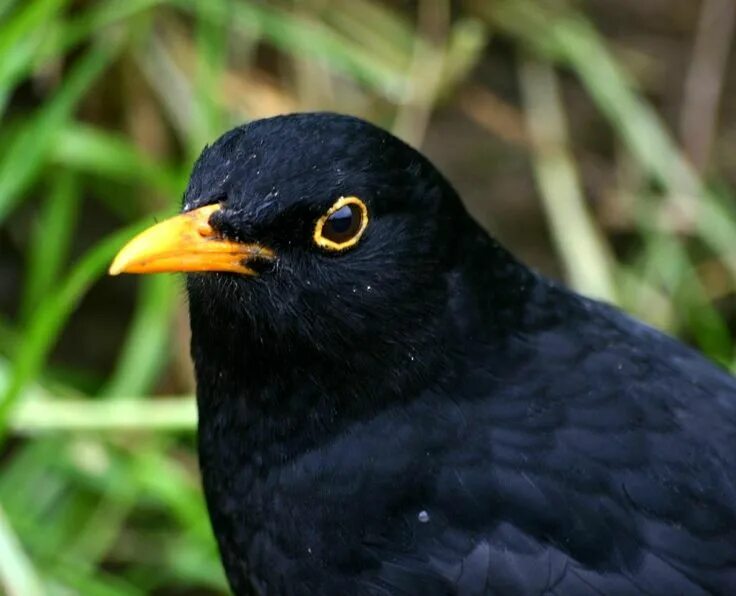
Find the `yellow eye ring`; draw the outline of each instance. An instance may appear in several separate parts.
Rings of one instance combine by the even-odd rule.
[[[348,197],[340,197],[325,214],[320,217],[316,224],[313,236],[314,242],[322,248],[334,251],[341,251],[356,245],[366,228],[369,220],[368,210],[363,201],[353,195]]]

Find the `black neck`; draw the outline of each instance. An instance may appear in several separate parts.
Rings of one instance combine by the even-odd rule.
[[[216,312],[195,300],[190,305],[192,332],[192,353],[197,372],[200,423],[209,424],[218,421],[237,427],[252,451],[257,443],[265,450],[276,449],[278,457],[289,457],[289,453],[313,447],[352,421],[380,411],[388,404],[413,399],[423,390],[439,383],[453,383],[468,355],[468,346],[486,346],[493,342],[501,348],[508,329],[520,329],[527,299],[538,279],[475,225],[465,232],[449,259],[454,263],[437,276],[437,284],[424,290],[424,294],[392,320],[376,321],[376,333],[357,338],[354,346],[327,349],[308,344],[296,333],[292,341],[271,342],[259,332],[251,332],[250,322],[231,311]],[[367,379],[359,386],[354,379]]]

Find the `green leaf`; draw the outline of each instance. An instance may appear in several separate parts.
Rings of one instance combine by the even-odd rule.
[[[76,222],[80,197],[79,189],[74,175],[68,172],[64,172],[53,180],[53,186],[49,195],[35,224],[28,248],[28,264],[21,313],[21,320],[27,320],[32,311],[57,280],[59,273],[65,263]]]
[[[199,18],[197,22],[196,38],[197,48],[197,66],[194,93],[193,117],[194,123],[189,141],[190,154],[195,158],[204,145],[223,132],[226,122],[225,115],[220,98],[216,90],[221,89],[226,67],[228,32],[209,19]],[[224,15],[228,12],[226,0],[210,0],[206,6],[201,2],[197,8],[198,14],[214,10],[217,14]]]
[[[23,8],[11,18],[1,23],[0,30],[0,54],[3,58],[0,62],[0,115],[3,112],[13,86],[25,75],[37,54],[40,46],[43,42],[46,28],[55,22],[55,17],[62,7],[66,4],[67,0],[36,0],[23,3]],[[4,12],[0,7],[0,13]]]
[[[567,122],[555,73],[549,64],[522,58],[520,69],[521,88],[526,108],[527,126],[534,149],[533,162],[544,209],[554,241],[572,286],[577,290],[593,297],[616,303],[616,294],[612,271],[612,256],[609,248],[588,210],[574,159],[569,148]]]
[[[0,163],[0,222],[2,222],[14,206],[21,198],[22,193],[34,182],[36,176],[47,159],[59,132],[71,116],[76,105],[92,84],[99,77],[115,56],[121,44],[104,43],[92,47],[76,64],[70,72],[57,92],[32,118],[14,139]]]
[[[590,95],[608,119],[613,129],[646,172],[666,190],[667,200],[681,212],[692,219],[699,235],[722,259],[736,280],[736,253],[733,249],[733,240],[736,235],[736,219],[704,186],[695,171],[681,153],[654,109],[635,91],[634,87],[606,46],[605,42],[590,22],[577,13],[564,10],[553,10],[547,5],[526,0],[505,0],[484,5],[486,15],[544,57],[562,63],[575,71]]]
[[[134,397],[104,400],[72,399],[28,399],[19,404],[10,418],[10,425],[14,433],[31,435],[41,433],[76,432],[135,432],[150,431],[165,432],[182,431],[191,432],[195,430],[197,418],[195,400],[191,397],[182,397],[160,398],[146,400]]]
[[[140,283],[138,305],[120,356],[112,375],[101,394],[107,396],[144,395],[152,389],[169,355],[169,344],[168,339],[173,311],[172,307],[178,286],[178,280],[172,276],[157,275],[144,277]]]
[[[69,122],[59,131],[57,140],[51,148],[50,159],[60,165],[109,179],[130,183],[135,182],[143,183],[171,197],[172,205],[183,184],[180,175],[167,165],[159,163],[154,159],[143,154],[132,142],[121,136],[90,125],[76,122]]]
[[[66,320],[93,282],[105,272],[112,259],[124,242],[143,226],[139,223],[110,235],[88,251],[59,285],[56,291],[49,293],[43,303],[39,306],[24,332],[22,342],[13,361],[13,371],[9,385],[0,400],[0,437],[4,434],[9,414],[27,383],[38,375],[47,355],[57,338]]]
[[[0,508],[0,584],[4,589],[4,593],[10,596],[42,596],[46,593],[42,582],[14,532],[2,508]]]
[[[369,85],[383,94],[396,99],[402,96],[405,84],[404,79],[406,65],[391,65],[347,36],[317,20],[309,19],[298,13],[259,3],[239,2],[229,4],[229,10],[225,13],[215,10],[202,10],[201,15],[222,26],[231,27],[249,36],[262,35],[276,46],[288,53],[316,58],[324,61],[336,70]],[[193,6],[209,7],[209,3],[194,3],[190,0],[178,0],[177,4],[189,8]]]

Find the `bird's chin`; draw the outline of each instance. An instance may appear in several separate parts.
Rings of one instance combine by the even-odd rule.
[[[254,288],[262,286],[265,281],[257,276],[244,275],[230,272],[212,271],[214,272],[205,272],[187,273],[186,278],[190,302],[202,302],[218,308],[228,310],[244,301],[251,301]]]
[[[278,319],[283,310],[280,306],[283,294],[275,286],[273,278],[267,274],[254,276],[225,272],[199,272],[187,274],[187,290],[193,329],[196,322],[200,326],[213,326],[223,324],[245,339],[247,335],[268,336],[283,325]]]

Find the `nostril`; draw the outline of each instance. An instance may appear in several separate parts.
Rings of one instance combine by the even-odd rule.
[[[213,228],[208,223],[202,222],[197,227],[197,233],[203,238],[212,236]]]

